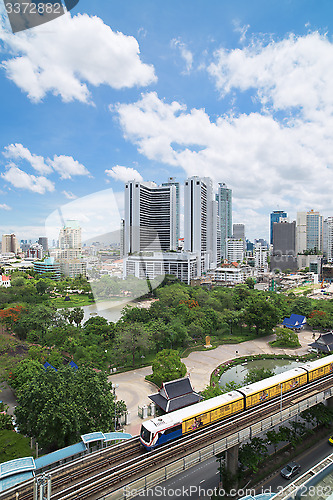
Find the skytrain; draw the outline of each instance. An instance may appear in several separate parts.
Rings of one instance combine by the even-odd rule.
[[[188,434],[200,428],[219,421],[291,391],[312,381],[333,373],[333,354],[282,373],[219,396],[192,405],[144,422],[141,427],[140,438],[141,443],[148,451],[175,439]]]

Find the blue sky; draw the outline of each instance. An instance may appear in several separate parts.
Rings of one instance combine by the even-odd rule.
[[[234,222],[246,223],[246,236],[251,238],[268,237],[269,212],[282,208],[294,219],[298,210],[318,209],[325,216],[333,215],[331,189],[333,178],[333,5],[331,0],[243,0],[169,1],[151,0],[116,2],[109,0],[93,1],[81,0],[71,13],[44,25],[13,35],[1,2],[0,6],[0,118],[0,232],[15,232],[21,240],[44,235],[52,213],[61,208],[63,215],[80,218],[87,238],[116,228],[123,209],[123,182],[134,177],[161,183],[172,175],[182,183],[188,175],[209,175],[216,182],[225,182],[233,191]]]

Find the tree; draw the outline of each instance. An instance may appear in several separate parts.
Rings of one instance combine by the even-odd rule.
[[[56,371],[49,368],[43,371],[28,384],[24,388],[20,394],[15,412],[17,422],[20,432],[37,440],[40,445],[53,449],[67,446],[78,442],[82,434],[97,431],[107,432],[114,428],[115,401],[112,392],[112,384],[108,382],[106,374],[102,372],[97,373],[92,369],[85,367],[75,370],[69,367],[63,367]],[[123,402],[118,402],[118,413],[123,413],[126,408]]]
[[[258,336],[260,330],[270,331],[279,321],[281,318],[281,313],[279,310],[266,294],[254,294],[248,299],[245,314],[245,321],[250,325],[255,326],[256,332]]]
[[[25,311],[24,307],[21,305],[14,305],[1,310],[0,311],[0,322],[5,325],[7,329],[13,329],[14,324],[18,321],[21,316]]]
[[[2,402],[0,402],[0,431],[5,430],[13,430],[13,426],[12,419],[11,415],[7,414],[9,406],[7,405]]]
[[[97,335],[105,340],[112,340],[114,337],[115,327],[114,323],[108,323],[107,319],[101,316],[96,316],[88,319],[84,324],[84,333],[87,335],[94,334],[92,335]]]
[[[18,319],[13,326],[13,331],[18,335],[20,339],[26,339],[28,331],[33,330],[41,334],[42,339],[45,335],[47,330],[52,323],[56,311],[54,307],[43,304],[39,304],[34,306],[29,307]]]
[[[169,349],[165,349],[157,354],[152,364],[153,378],[154,383],[159,386],[164,382],[166,382],[180,378],[184,377],[187,371],[186,365],[182,362],[179,355],[177,351]]]
[[[327,312],[320,310],[313,310],[308,317],[307,320],[308,325],[312,327],[312,328],[316,328],[327,329],[331,327],[333,322],[332,319],[331,314],[330,316]]]
[[[256,282],[253,278],[249,277],[248,277],[245,282],[245,283],[248,287],[250,289],[254,289],[254,286]]]
[[[43,372],[43,367],[40,361],[36,359],[32,359],[26,358],[18,363],[9,376],[9,383],[14,390],[18,393],[24,389],[25,384],[29,384],[34,378],[39,376]]]
[[[73,322],[75,323],[78,328],[84,317],[84,311],[82,308],[78,307],[75,307],[70,311],[69,316],[68,318],[71,324]]]
[[[276,341],[273,342],[272,345],[286,347],[299,347],[300,345],[297,333],[290,329],[286,328],[276,328],[275,332],[276,334]]]
[[[115,340],[115,345],[118,353],[124,360],[130,352],[132,358],[132,363],[133,369],[135,366],[135,356],[137,353],[144,352],[148,351],[153,344],[150,336],[148,331],[141,323],[123,324],[120,323],[116,329]]]
[[[251,369],[250,369],[244,380],[244,384],[246,385],[251,384],[270,377],[274,375],[274,373],[272,370],[263,368],[253,368]]]
[[[247,466],[255,472],[257,472],[259,464],[267,454],[267,447],[264,440],[258,437],[254,437],[250,442],[242,446],[239,451],[239,459],[243,465]]]
[[[267,431],[266,435],[268,443],[273,445],[274,449],[274,453],[276,456],[277,446],[281,441],[281,438],[278,432],[277,432],[273,429],[274,430]]]

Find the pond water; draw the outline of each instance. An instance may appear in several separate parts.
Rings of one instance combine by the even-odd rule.
[[[263,359],[261,360],[256,360],[245,362],[241,365],[234,366],[228,370],[220,377],[219,382],[220,387],[224,386],[225,384],[233,381],[238,384],[243,384],[244,379],[251,369],[256,368],[261,369],[261,368],[273,370],[274,374],[278,374],[283,372],[297,367],[305,363],[303,361],[299,361],[279,359]]]
[[[98,315],[103,317],[109,321],[115,322],[119,320],[121,316],[121,312],[124,307],[128,304],[132,304],[132,302],[128,300],[124,299],[125,300],[110,301],[106,301],[82,307],[84,311],[84,316],[83,323],[89,319]]]

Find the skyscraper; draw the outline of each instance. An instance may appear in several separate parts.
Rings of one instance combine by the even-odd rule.
[[[220,259],[220,254],[218,246],[220,238],[218,210],[218,206],[213,196],[213,186],[211,178],[201,178],[194,176],[189,178],[185,181],[184,198],[184,248],[186,251],[195,252],[199,255],[204,257],[204,268],[202,272],[206,271],[210,267],[216,267]]]
[[[323,218],[318,211],[311,210],[307,212],[297,212],[297,231],[296,235],[297,245],[297,253],[302,253],[306,250],[313,250],[317,252],[322,250],[323,246]]]
[[[270,215],[270,244],[273,244],[273,226],[274,222],[280,222],[281,219],[286,218],[287,218],[287,213],[283,211],[273,211]]]
[[[320,213],[312,210],[307,213],[307,239],[306,237],[307,245],[307,250],[322,251],[323,237],[323,218]]]
[[[81,228],[79,225],[78,221],[73,220],[69,220],[65,222],[65,225],[61,229],[59,235],[59,246],[61,250],[68,250],[68,249],[81,251],[82,246],[81,233]]]
[[[180,237],[180,186],[179,182],[176,182],[174,177],[169,177],[168,181],[167,183],[163,183],[160,185],[165,186],[175,186],[176,190],[176,212],[175,216],[176,224],[176,241],[178,246],[178,241]]]
[[[290,223],[285,220],[280,220],[282,221],[273,223],[273,254],[271,260],[271,270],[279,269],[281,271],[288,269],[293,270],[297,270],[296,245],[296,222],[294,221]]]
[[[176,233],[176,185],[158,186],[153,182],[146,182],[130,181],[125,184],[125,210],[124,233],[124,256],[130,254],[143,251],[161,251],[176,250],[177,246]]]
[[[221,258],[224,259],[227,257],[226,248],[226,239],[232,237],[232,190],[227,188],[226,183],[219,183],[218,188],[218,192],[216,196],[216,200],[218,204],[218,213],[220,221],[221,245]]]
[[[17,253],[19,247],[18,246],[17,238],[16,238],[15,234],[3,234],[2,237],[2,250],[1,250],[3,254],[8,253]]]

